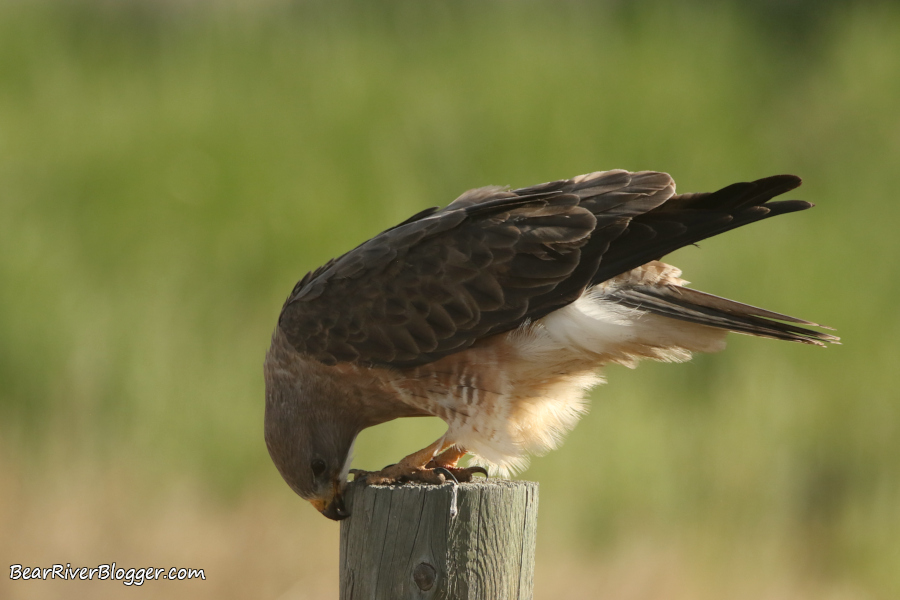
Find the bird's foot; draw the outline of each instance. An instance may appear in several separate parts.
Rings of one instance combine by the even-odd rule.
[[[351,468],[350,473],[354,475],[354,481],[363,480],[366,485],[390,485],[410,482],[440,485],[446,480],[432,469],[412,466],[398,463],[386,467],[379,471],[365,471]]]
[[[482,467],[476,467],[462,468],[437,466],[430,463],[424,467],[405,465],[401,463],[387,466],[380,471],[374,472],[355,469],[351,469],[350,473],[354,475],[354,481],[362,480],[367,485],[389,485],[409,483],[417,483],[435,485],[440,485],[449,481],[464,482],[471,481],[474,474],[479,472],[487,477],[487,471]]]

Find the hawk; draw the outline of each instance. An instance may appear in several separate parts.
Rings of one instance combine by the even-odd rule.
[[[489,186],[467,191],[446,207],[426,209],[311,272],[298,282],[283,306],[265,361],[265,438],[271,458],[288,485],[324,515],[335,520],[349,516],[342,500],[356,437],[363,429],[401,417],[438,416],[448,424],[442,438],[377,473],[362,473],[370,484],[417,480],[440,483],[448,473],[465,480],[483,467],[457,468],[460,457],[471,453],[474,462],[504,476],[526,467],[528,456],[553,450],[586,410],[585,391],[602,381],[597,370],[610,362],[632,367],[642,358],[681,363],[694,353],[722,351],[728,331],[821,346],[840,338],[808,328],[825,326],[690,289],[678,269],[658,260],[676,249],[753,222],[814,206],[801,200],[771,201],[801,184],[798,176],[780,175],[731,185],[712,193],[675,194],[675,183],[666,172],[611,170],[514,190]]]

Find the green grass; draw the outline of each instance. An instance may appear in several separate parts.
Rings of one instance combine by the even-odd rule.
[[[226,499],[276,476],[262,443],[262,358],[283,299],[304,272],[425,207],[448,202],[467,188],[490,184],[527,185],[604,168],[660,169],[673,173],[682,191],[705,191],[736,181],[790,171],[806,181],[793,196],[813,201],[818,208],[730,233],[670,257],[699,288],[836,326],[846,345],[825,350],[733,336],[728,352],[680,366],[644,364],[635,372],[613,368],[591,411],[560,450],[535,461],[525,476],[542,482],[542,537],[601,553],[638,530],[682,536],[717,560],[774,543],[825,579],[848,580],[878,598],[900,594],[900,487],[900,411],[897,388],[900,235],[895,180],[900,153],[900,10],[857,5],[840,8],[797,43],[732,9],[646,7],[620,12],[574,3],[400,3],[390,8],[359,2],[276,4],[240,9],[46,2],[0,5],[0,417],[5,459],[49,475],[60,456],[108,466],[125,462],[159,482],[172,472],[195,476]],[[365,432],[357,451],[361,466],[381,466],[441,433],[435,422],[409,421]]]

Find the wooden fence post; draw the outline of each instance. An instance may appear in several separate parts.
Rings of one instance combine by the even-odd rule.
[[[532,481],[480,480],[457,487],[458,515],[451,517],[453,485],[364,486],[352,482],[344,497],[352,516],[341,522],[340,557],[340,599],[345,600],[443,599],[448,600],[502,599],[523,600],[532,598],[538,498],[538,485]]]

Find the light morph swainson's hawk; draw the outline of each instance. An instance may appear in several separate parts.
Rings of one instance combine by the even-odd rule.
[[[800,200],[769,201],[801,184],[799,178],[787,174],[729,186],[713,193],[675,194],[675,185],[668,173],[613,170],[512,190],[492,186],[468,191],[445,208],[425,210],[310,273],[297,284],[283,306],[265,362],[265,437],[270,455],[288,485],[330,519],[349,516],[340,495],[346,484],[354,441],[361,430],[400,417],[437,415],[449,425],[446,434],[434,443],[380,472],[365,475],[370,484],[414,480],[441,482],[446,471],[466,480],[477,468],[457,469],[458,460],[469,452],[477,463],[503,475],[525,467],[529,453],[541,454],[555,447],[585,411],[585,391],[601,381],[597,369],[610,362],[633,367],[641,358],[686,362],[693,352],[722,351],[728,331],[822,346],[839,338],[799,326],[817,324],[686,288],[678,269],[657,261],[671,251],[749,223],[813,206]]]

